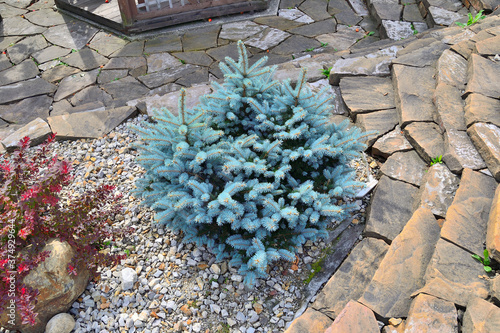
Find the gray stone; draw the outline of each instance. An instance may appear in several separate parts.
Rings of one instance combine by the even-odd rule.
[[[367,1],[372,14],[377,20],[379,24],[384,20],[399,21],[403,12],[403,6],[396,0],[370,0]]]
[[[391,178],[409,183],[416,186],[420,186],[427,170],[427,165],[423,162],[415,151],[411,151],[407,152],[397,152],[390,156],[381,168],[380,171],[385,175]]]
[[[473,48],[475,43],[471,40],[467,40],[462,42],[455,44],[451,46],[451,50],[455,51],[456,52],[466,59],[468,59],[471,54],[472,54]]]
[[[362,57],[343,59],[336,61],[330,73],[330,83],[333,85],[338,85],[341,78],[349,76],[389,76],[390,74],[389,66],[391,62],[392,57],[388,56],[383,56],[370,58]]]
[[[46,8],[53,8],[53,7],[55,4],[54,0],[48,0],[44,1],[39,1],[34,3],[27,8],[27,9],[32,10],[36,10]]]
[[[463,3],[459,0],[424,0],[426,7],[432,6],[442,8],[446,10],[456,12],[464,7]]]
[[[75,21],[70,24],[57,26],[49,28],[48,30],[44,32],[44,36],[47,40],[53,44],[70,49],[79,50],[83,48],[96,33],[98,29],[93,27],[86,23],[79,21]]]
[[[465,121],[468,127],[477,122],[491,123],[500,128],[500,113],[497,111],[500,110],[500,101],[497,99],[490,98],[478,93],[472,93],[467,96],[465,103]]]
[[[34,53],[33,52],[32,56],[37,62],[41,64],[54,59],[68,55],[71,51],[71,50],[54,45]]]
[[[349,2],[349,3],[354,10],[357,15],[362,16],[369,16],[369,12],[364,1],[360,0],[348,0]]]
[[[489,97],[498,98],[500,95],[500,63],[496,63],[488,59],[486,59],[476,54],[472,54],[469,59],[467,75],[468,77],[468,81],[466,89],[466,93],[470,93],[473,92],[482,94]]]
[[[110,59],[108,63],[103,67],[104,70],[119,69],[134,69],[148,65],[145,58],[141,56],[136,56],[138,57],[117,57]]]
[[[349,300],[356,299],[362,296],[364,290],[372,278],[379,266],[389,247],[384,241],[371,238],[365,238],[354,248],[346,259],[317,296],[312,308],[319,311],[333,319],[337,317]]]
[[[110,103],[112,99],[112,97],[104,91],[100,89],[96,86],[91,86],[85,88],[79,92],[74,95],[70,100],[71,104],[74,106],[85,104],[89,102],[100,102],[106,105]]]
[[[442,25],[449,26],[453,24],[463,18],[464,16],[458,13],[447,10],[442,8],[431,6],[427,8],[428,12],[429,10],[430,16],[435,25]]]
[[[52,133],[51,129],[45,121],[40,118],[35,119],[24,126],[20,128],[2,140],[2,143],[8,151],[12,151],[19,147],[20,140],[26,136],[30,136],[31,140],[30,146],[35,146],[41,143],[46,139],[48,135]]]
[[[500,181],[500,128],[492,124],[478,123],[474,123],[467,131],[467,132],[475,146],[481,155],[493,176],[498,181]]]
[[[384,158],[388,158],[392,154],[399,151],[407,151],[413,149],[413,148],[406,138],[404,136],[398,124],[395,129],[381,137],[376,141],[372,147],[372,153],[377,156],[380,156]]]
[[[417,187],[411,185],[403,182],[392,180],[386,176],[382,176],[374,192],[368,211],[367,224],[364,232],[365,236],[380,238],[390,242],[399,234],[412,215],[412,208],[413,198],[417,191]]]
[[[178,59],[167,53],[155,53],[157,54],[152,54],[146,57],[148,69],[147,74],[160,71],[171,68],[174,68],[182,65],[182,62]]]
[[[32,2],[29,0],[3,0],[5,1],[1,1],[11,6],[18,8],[26,8]]]
[[[463,171],[459,188],[456,193],[454,198],[453,205],[473,197],[480,197],[492,199],[494,197],[497,184],[495,179],[480,172],[476,172],[466,168]]]
[[[161,108],[165,108],[175,115],[178,115],[178,102],[180,94],[180,91],[176,91],[162,95],[154,95],[150,97],[144,99],[145,104],[146,102],[147,114],[150,116],[154,116],[156,111],[152,110],[160,110]],[[212,92],[211,86],[206,84],[184,89],[186,90],[185,105],[186,109],[191,109],[195,107],[199,102],[199,97],[208,94]]]
[[[182,76],[178,79],[175,82],[180,85],[187,87],[208,82],[208,68],[204,67],[198,67],[193,70],[184,71]]]
[[[147,75],[138,77],[138,80],[142,82],[146,86],[151,89],[170,83],[172,83],[181,78],[196,71],[200,67],[188,64],[186,65],[181,65],[181,66],[157,72]],[[176,61],[180,63],[176,58]]]
[[[100,31],[94,36],[89,44],[89,47],[95,50],[100,54],[108,57],[115,52],[121,49],[129,43],[127,40],[120,38],[116,36],[103,31]]]
[[[399,56],[393,60],[393,64],[398,64],[416,67],[421,67],[432,66],[439,59],[441,55],[445,50],[449,49],[449,46],[440,42],[441,41],[437,41],[427,46],[406,54]]]
[[[465,124],[464,111],[464,105],[459,88],[444,83],[440,83],[435,87],[434,98],[434,102],[437,112],[437,122],[442,131],[457,130],[465,131],[467,128]]]
[[[456,45],[457,44],[463,42],[467,42],[476,35],[472,30],[468,29],[462,29],[457,33],[453,34],[444,36],[442,40],[443,43],[451,45]],[[472,41],[471,42],[474,44]]]
[[[373,77],[346,77],[341,79],[339,85],[342,93],[342,97],[349,110],[351,115],[355,116],[360,113],[364,113],[378,110],[391,109],[395,108],[394,99],[394,94],[391,79],[387,78]]]
[[[190,51],[195,51],[204,50],[210,48],[217,47],[217,39],[219,34],[220,28],[218,24],[213,26],[205,27],[202,34],[198,29],[186,31],[182,37],[182,41],[183,51],[187,52]]]
[[[53,82],[58,81],[70,75],[80,72],[80,70],[76,68],[69,66],[60,65],[52,68],[42,73],[42,78],[47,81],[49,82]]]
[[[490,284],[490,288],[492,299],[495,303],[496,302],[500,301],[500,276],[497,276],[491,280]]]
[[[109,60],[107,58],[99,54],[93,50],[88,48],[86,48],[76,52],[72,53],[66,57],[62,58],[61,60],[71,66],[76,67],[84,71],[92,70],[106,64]]]
[[[182,52],[182,45],[181,40],[179,36],[173,33],[166,36],[161,37],[146,41],[144,49],[144,54],[158,53],[165,52]]]
[[[7,105],[0,105],[0,118],[10,123],[23,124],[29,123],[37,118],[42,118],[40,119],[46,120],[49,115],[49,108],[52,102],[52,98],[45,95],[40,96],[32,97],[24,99],[18,102]]]
[[[52,116],[48,118],[48,122],[54,133],[57,133],[57,138],[64,139],[99,138],[108,133],[136,113],[136,107],[125,106],[119,108],[100,111],[88,111],[62,115]],[[128,290],[124,288],[123,290]]]
[[[462,131],[449,130],[444,133],[445,145],[445,153],[442,159],[453,173],[461,173],[464,168],[476,170],[482,169],[487,166],[481,156],[472,143],[466,132]]]
[[[70,314],[66,313],[60,313],[51,318],[47,324],[45,331],[47,333],[70,333],[74,328],[76,323],[74,319]]]
[[[486,239],[486,249],[488,250],[490,257],[500,263],[500,185],[498,185],[492,203],[488,221]],[[500,300],[500,279],[497,275],[496,281],[492,281],[491,289],[493,298]]]
[[[231,58],[237,61],[238,57],[238,49],[237,44],[230,44],[219,47],[210,49],[206,51],[208,55],[218,61],[223,61],[227,57]]]
[[[411,23],[409,22],[398,21],[388,20],[383,20],[381,27],[381,34],[386,37],[393,40],[399,40],[407,38],[413,36],[413,31],[411,28]]]
[[[421,68],[399,65],[392,65],[392,75],[394,87],[396,104],[400,120],[400,124],[403,128],[413,121],[433,121],[436,113],[434,104],[432,102],[435,85],[435,81],[433,77],[435,72],[434,68],[428,67]]]
[[[23,99],[34,96],[53,93],[58,87],[49,83],[41,78],[36,78],[0,87],[0,99],[3,103],[7,103]]]
[[[335,52],[345,50],[356,43],[360,39],[364,37],[365,35],[363,31],[358,29],[360,31],[356,32],[356,27],[350,27],[346,29],[339,30],[335,33],[330,33],[317,36],[316,39],[322,43],[327,43],[328,47],[332,48]]]
[[[44,38],[40,34],[35,36],[31,36],[26,38],[12,46],[7,49],[7,52],[11,61],[15,64],[17,64],[21,62],[27,58],[32,54],[43,49],[48,45]]]
[[[327,10],[327,2],[319,0],[306,0],[302,2],[298,8],[300,10],[316,21],[319,21],[327,19],[331,17]]]
[[[143,55],[145,41],[141,40],[137,41],[135,41],[131,42],[123,47],[119,49],[110,55],[110,57],[138,57]]]
[[[260,32],[266,27],[255,23],[251,21],[243,21],[241,22],[236,22],[223,24],[219,36],[219,38],[230,40],[234,41],[243,40]]]
[[[24,14],[28,12],[26,9],[19,8],[11,6],[5,3],[0,3],[0,12],[3,18],[11,17],[15,16],[19,16]]]
[[[386,110],[382,110],[368,113],[358,114],[356,118],[356,124],[365,131],[376,131],[367,141],[368,146],[372,146],[379,137],[392,130],[393,130],[398,123],[398,119],[396,109],[390,109]]]
[[[73,108],[70,103],[66,100],[62,100],[53,104],[53,109],[50,113],[50,116],[66,115],[80,112],[101,111],[105,111],[105,106],[102,102],[96,101],[98,102],[91,102],[79,105]]]
[[[0,73],[0,86],[9,84],[28,79],[33,78],[39,74],[38,68],[34,62],[30,59],[27,59],[19,64],[1,72]]]
[[[297,22],[290,19],[287,19],[281,16],[281,13],[280,16],[268,16],[256,18],[253,21],[262,25],[268,26],[281,30],[288,30],[302,25],[304,23]]]
[[[453,333],[458,332],[458,319],[457,310],[454,303],[424,294],[420,294],[414,298],[410,307],[409,314],[404,326],[405,326],[405,332],[440,332]]]
[[[471,257],[470,252],[466,251],[447,241],[440,239],[437,244],[426,271],[424,279],[425,285],[423,288],[415,292],[415,294],[422,293],[428,294],[445,300],[453,302],[461,306],[466,306],[469,301],[474,297],[485,298],[488,296],[488,285],[487,281],[481,278],[484,272],[483,266]]]
[[[436,78],[437,84],[444,83],[448,84],[460,89],[464,89],[466,81],[467,71],[467,61],[463,57],[456,53],[449,50],[445,50],[441,55],[438,60],[437,65],[437,76]]]
[[[354,26],[360,22],[362,18],[360,17],[354,12],[346,1],[337,0],[333,0],[328,2],[328,13],[336,18],[337,24],[349,25]]]
[[[439,126],[434,123],[418,122],[414,122],[404,128],[405,135],[408,140],[416,150],[423,160],[429,163],[434,159],[444,154],[444,141]]]
[[[394,238],[387,253],[359,302],[365,305],[381,316],[387,318],[393,317],[397,318],[407,317],[411,302],[410,295],[423,286],[423,278],[439,237],[440,228],[431,211],[425,208],[419,208],[412,216],[398,236]]]
[[[5,54],[1,53],[0,54],[0,71],[2,71],[4,70],[12,67],[12,63],[9,60]]]
[[[0,37],[5,36],[24,36],[40,34],[44,32],[47,28],[35,25],[24,19],[19,16],[9,17],[3,18],[2,24],[2,28],[0,31]]]
[[[141,97],[145,95],[149,92],[149,89],[147,88],[134,78],[127,76],[125,78],[102,85],[101,88],[107,92],[108,94],[112,95],[114,99],[118,99],[125,98],[131,100]]]
[[[419,10],[417,4],[407,4],[403,6],[403,20],[409,22],[424,22],[422,15]]]
[[[118,69],[114,70],[102,70],[99,74],[97,78],[98,85],[99,84],[103,84],[123,78],[127,76],[128,74],[128,70],[126,69]]]
[[[378,323],[373,312],[368,308],[355,301],[351,300],[347,304],[329,328],[323,332],[328,333],[357,332],[376,333],[380,332]]]
[[[191,52],[173,53],[174,56],[181,60],[188,64],[203,66],[210,66],[214,60],[210,57],[203,51],[195,51]]]
[[[293,34],[296,34],[308,37],[315,37],[322,34],[333,33],[336,31],[336,21],[333,19],[325,20],[305,25],[303,25],[292,29],[288,31]]]
[[[122,288],[124,291],[127,290],[132,289],[134,284],[137,280],[137,275],[136,271],[131,268],[127,267],[123,269],[122,268],[121,275]]]
[[[467,303],[467,307],[463,319],[462,332],[466,333],[471,332],[479,332],[492,333],[500,331],[500,308],[491,303],[479,298],[473,298]]]
[[[25,15],[25,18],[30,21],[30,22],[40,26],[49,27],[65,24],[66,23],[71,24],[71,18],[60,13],[60,12],[56,11],[51,8],[47,8],[34,11],[30,12]]]
[[[297,23],[311,23],[315,21],[310,17],[301,11],[295,8],[292,9],[280,9],[279,12],[279,16],[286,19],[291,20]]]
[[[494,36],[496,37],[489,38],[482,41],[478,41],[475,45],[474,51],[481,55],[486,56],[495,56],[495,55],[500,53],[500,36]]]
[[[86,87],[95,83],[97,76],[97,70],[93,70],[95,71],[77,73],[73,75],[67,77],[63,79],[60,83],[56,93],[54,96],[54,101],[59,101],[81,90]]]
[[[267,28],[248,39],[244,42],[246,46],[247,45],[258,48],[262,50],[267,50],[277,45],[291,35],[286,32],[273,28]],[[273,50],[274,53],[281,54],[288,54],[284,53],[276,52]],[[295,50],[296,53],[301,50]]]

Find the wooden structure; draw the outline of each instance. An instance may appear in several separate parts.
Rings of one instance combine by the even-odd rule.
[[[268,0],[108,0],[108,3],[104,0],[55,0],[57,7],[127,34],[132,34],[164,27],[216,17],[246,12],[258,11],[267,9]]]

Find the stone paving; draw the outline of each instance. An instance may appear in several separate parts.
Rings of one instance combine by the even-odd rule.
[[[202,33],[191,31],[144,40],[129,41],[54,11],[52,0],[36,2],[0,0],[0,52],[0,153],[13,150],[22,136],[29,135],[37,145],[54,131],[58,140],[101,137],[138,112],[148,114],[152,108],[163,106],[175,110],[179,88],[187,86],[188,106],[196,104],[198,96],[211,92],[209,81],[222,79],[217,63],[227,56],[236,57],[235,41],[243,39],[254,61],[267,54],[270,64],[279,64],[276,79],[295,78],[302,67],[307,67],[311,86],[330,83],[337,96],[337,108],[357,126],[378,132],[369,141],[368,152],[379,160],[381,176],[375,189],[362,239],[320,292],[313,298],[306,311],[293,322],[286,332],[401,332],[444,331],[448,332],[500,331],[500,276],[488,276],[470,254],[482,254],[485,243],[495,262],[500,263],[500,61],[500,13],[498,9],[477,24],[465,29],[455,26],[454,21],[466,22],[467,7],[455,0],[393,2],[389,0],[330,0],[281,0],[279,16],[260,17],[250,21],[207,26]],[[478,9],[495,10],[500,2],[471,0],[469,10],[474,14]],[[332,67],[328,82],[320,71]],[[443,163],[427,166],[440,155]]]

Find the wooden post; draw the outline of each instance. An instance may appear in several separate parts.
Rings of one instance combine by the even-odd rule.
[[[137,15],[137,10],[136,5],[134,0],[118,0],[119,9],[121,14],[123,25],[124,26],[131,26],[134,22],[135,19]]]

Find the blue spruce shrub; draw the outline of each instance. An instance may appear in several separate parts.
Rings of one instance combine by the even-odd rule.
[[[177,116],[165,109],[153,112],[156,123],[146,123],[141,127],[131,127],[142,135],[143,142],[134,146],[141,152],[137,160],[146,170],[145,177],[137,181],[134,195],[143,199],[145,204],[155,209],[155,221],[183,233],[185,242],[195,242],[198,246],[207,245],[217,256],[218,261],[230,257],[230,264],[238,268],[248,286],[253,286],[257,278],[264,278],[269,264],[281,259],[294,261],[296,249],[307,241],[327,236],[327,227],[334,219],[340,221],[355,207],[347,203],[364,184],[353,180],[355,172],[348,163],[367,147],[362,140],[368,134],[362,134],[358,128],[348,128],[348,121],[336,125],[329,120],[332,109],[331,100],[325,89],[315,95],[306,85],[305,70],[299,77],[294,88],[289,81],[280,83],[271,79],[276,68],[264,67],[265,57],[250,67],[244,43],[239,41],[239,62],[229,58],[220,67],[226,76],[223,84],[213,83],[214,93],[201,97],[201,103],[193,110],[185,109],[185,91],[181,91]]]

